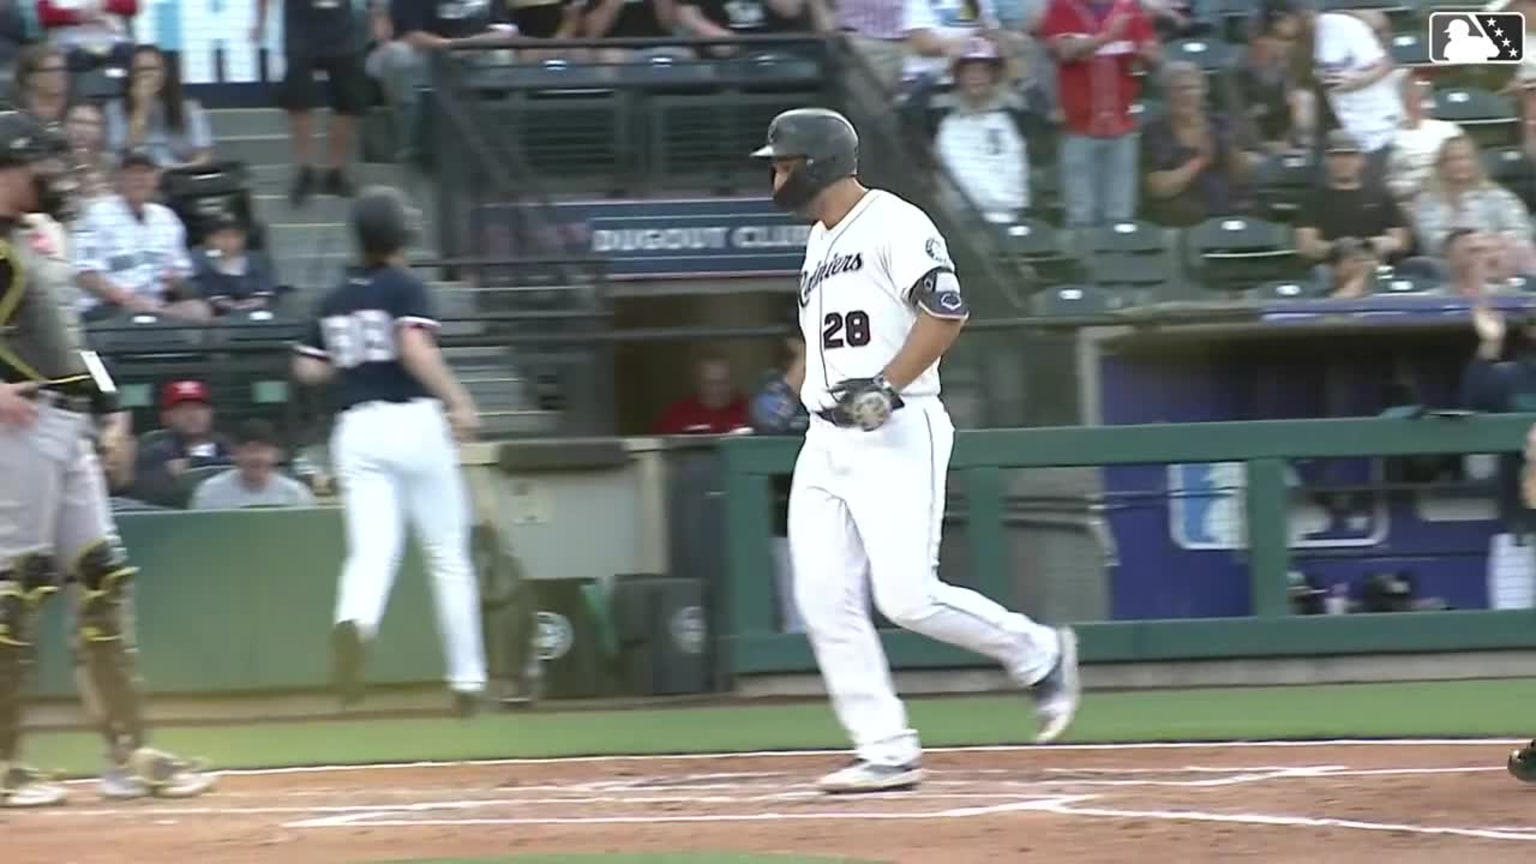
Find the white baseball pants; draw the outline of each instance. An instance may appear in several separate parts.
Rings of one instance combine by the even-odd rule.
[[[1038,682],[1055,666],[1060,648],[1056,631],[1006,609],[978,593],[944,583],[937,578],[946,478],[955,429],[937,398],[913,398],[878,431],[846,430],[814,417],[795,468],[788,517],[796,600],[837,716],[853,742],[858,758],[878,764],[903,765],[915,761],[921,752],[917,733],[909,728],[903,704],[895,693],[883,648],[869,613],[869,589],[880,612],[898,626],[994,658],[1023,686]]]
[[[471,561],[468,500],[449,424],[438,401],[425,399],[404,403],[364,403],[340,414],[332,436],[332,451],[343,496],[348,552],[340,580],[334,621],[353,621],[366,640],[377,633],[398,570],[405,537],[405,524],[408,519],[425,554],[446,661],[448,685],[457,692],[483,691],[487,680],[477,582]]]

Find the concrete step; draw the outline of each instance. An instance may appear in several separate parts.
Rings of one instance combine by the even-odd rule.
[[[251,169],[251,184],[256,194],[286,195],[292,182],[294,171],[286,151],[281,158],[272,162],[248,162]],[[353,183],[360,187],[368,185],[391,185],[403,188],[410,188],[404,180],[404,170],[394,164],[360,163],[349,166],[348,171]],[[239,157],[225,154],[223,149],[225,142],[221,141],[216,145],[220,158],[234,159]]]
[[[278,165],[288,165],[292,160],[289,136],[285,133],[250,135],[216,138],[215,153],[222,159],[242,161],[251,166]]]
[[[291,206],[285,188],[282,193],[266,192],[253,195],[256,217],[266,224],[288,224],[313,222],[326,223],[343,223],[347,220],[350,206],[350,200],[331,196],[316,196],[297,209]]]
[[[500,411],[487,411],[482,408],[481,417],[482,427],[481,438],[492,440],[499,438],[522,437],[550,437],[559,433],[560,412],[535,409]]]
[[[276,264],[279,277],[284,283],[297,287],[322,285],[329,287],[342,277],[355,260],[350,239],[344,230],[325,238],[326,245],[321,245],[321,236],[296,241],[292,234],[286,232],[278,242],[268,244],[268,252]],[[435,253],[425,249],[413,249],[407,254],[419,260],[431,258]]]
[[[467,380],[461,376],[461,382],[481,409],[486,412],[531,410],[534,406],[527,397],[521,379],[513,379],[509,385],[498,385],[492,386],[486,382],[478,382]]]
[[[441,311],[437,313],[444,319],[440,326],[440,335],[451,337],[478,336],[484,334],[485,328],[483,322],[461,318],[457,315]]]
[[[305,222],[293,223],[267,223],[267,242],[274,255],[301,253],[307,250],[340,250],[345,251],[350,249],[350,235],[347,224],[341,222]]]
[[[214,137],[218,139],[253,136],[287,135],[288,130],[286,114],[277,108],[246,108],[242,109],[219,109],[207,112]],[[321,119],[317,125],[323,129],[325,120]]]
[[[507,364],[507,353],[504,348],[496,347],[450,347],[443,350],[444,357],[457,369],[462,365],[469,368],[482,367],[490,367],[499,368]]]
[[[336,284],[343,276],[352,259],[349,245],[344,244],[324,254],[317,254],[313,248],[306,254],[295,254],[292,250],[270,249],[281,281],[306,293],[316,289],[327,289]]]

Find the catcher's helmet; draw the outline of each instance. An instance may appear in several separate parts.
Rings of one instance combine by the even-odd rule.
[[[767,159],[800,157],[805,160],[773,194],[775,203],[786,210],[799,210],[811,202],[817,194],[842,178],[855,175],[858,164],[858,135],[851,123],[838,112],[820,108],[800,108],[780,113],[769,125],[766,145],[750,154],[755,158]]]
[[[409,207],[403,194],[395,188],[386,186],[374,186],[363,190],[352,205],[350,218],[352,231],[358,247],[369,258],[379,258],[394,254],[408,246],[413,238],[412,219]]]
[[[49,137],[44,127],[30,116],[18,111],[0,112],[0,168],[29,166],[42,158],[47,150]]]

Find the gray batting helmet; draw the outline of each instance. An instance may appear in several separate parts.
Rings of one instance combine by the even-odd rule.
[[[352,231],[359,248],[366,254],[373,256],[389,255],[399,251],[409,245],[413,238],[412,218],[409,206],[403,194],[395,188],[386,186],[373,186],[362,191],[352,205],[350,219]]]
[[[842,178],[854,175],[857,171],[859,140],[853,125],[839,112],[820,108],[800,108],[780,113],[769,125],[766,145],[750,154],[755,158],[767,159],[799,157],[806,159],[773,194],[775,203],[786,210],[800,210],[820,192]]]

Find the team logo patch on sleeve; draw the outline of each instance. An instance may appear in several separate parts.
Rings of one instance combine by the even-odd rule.
[[[942,240],[937,237],[930,237],[925,243],[925,252],[928,257],[937,263],[947,267],[952,267],[947,255],[947,250]]]

